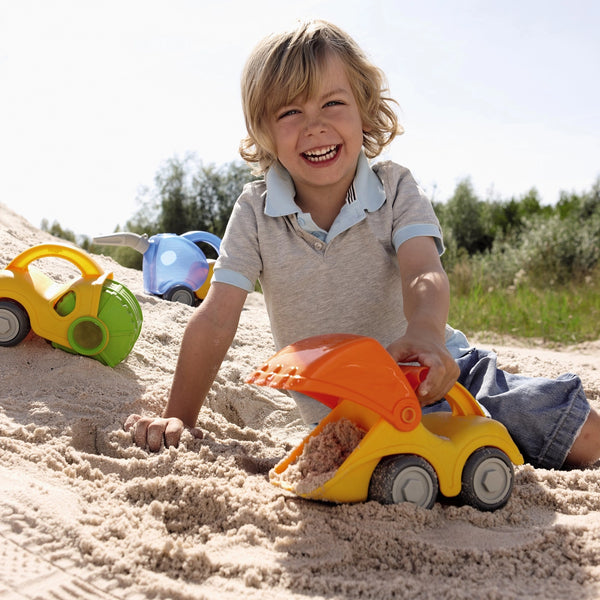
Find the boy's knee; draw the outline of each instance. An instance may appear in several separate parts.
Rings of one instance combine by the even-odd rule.
[[[576,467],[584,467],[592,465],[600,459],[600,415],[592,408],[565,461],[565,466]]]

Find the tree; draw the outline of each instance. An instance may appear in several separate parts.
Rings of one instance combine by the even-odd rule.
[[[160,233],[173,233],[178,234],[198,230],[210,232],[222,238],[233,207],[245,183],[253,179],[249,167],[239,161],[229,163],[219,168],[213,165],[205,165],[192,154],[188,154],[182,159],[175,157],[168,159],[159,169],[154,179],[154,186],[142,188],[138,196],[139,209],[126,223],[123,230],[150,236]],[[102,246],[102,252],[110,255],[121,264],[128,267],[142,269],[142,256],[136,251],[126,247],[116,247]],[[210,258],[213,249],[203,248]]]
[[[453,196],[446,204],[442,212],[443,218],[443,226],[445,230],[450,230],[453,239],[458,249],[464,249],[469,255],[490,249],[493,241],[490,225],[489,211],[486,207],[486,203],[479,200],[475,194],[469,179],[465,179],[458,184]]]
[[[155,184],[161,200],[161,213],[157,228],[164,232],[181,234],[187,230],[187,223],[189,219],[189,198],[190,192],[186,183],[186,163],[174,158],[168,160],[155,177]]]
[[[183,160],[175,157],[166,161],[155,177],[154,188],[143,190],[141,199],[142,207],[134,217],[133,223],[138,224],[149,214],[155,214],[154,221],[145,220],[146,232],[150,235],[157,233],[174,233],[179,234],[193,230],[203,230],[222,237],[235,202],[245,183],[253,178],[248,167],[244,163],[232,162],[220,168],[211,165],[205,166],[192,154],[188,154]]]
[[[46,232],[54,236],[71,242],[75,244],[77,240],[75,235],[72,231],[63,229],[56,220],[49,226],[48,220],[44,218],[41,223],[41,229]]]
[[[600,177],[598,177],[592,187],[591,192],[586,192],[581,195],[561,191],[559,200],[557,204],[557,211],[561,218],[573,216],[584,221],[588,219],[595,214],[600,214]]]

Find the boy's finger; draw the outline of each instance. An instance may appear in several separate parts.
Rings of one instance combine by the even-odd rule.
[[[175,418],[171,418],[167,420],[166,425],[164,431],[164,435],[165,447],[174,446],[178,446],[182,432],[184,427],[183,422],[179,419]]]
[[[146,436],[149,423],[151,419],[143,418],[138,419],[132,427],[134,443],[138,446],[142,448],[146,448]]]
[[[163,436],[168,423],[167,419],[159,418],[154,420],[147,426],[146,438],[149,450],[156,452],[160,450],[163,440]]]
[[[129,432],[131,428],[142,418],[141,415],[137,414],[131,414],[126,420],[123,426],[124,430]]]

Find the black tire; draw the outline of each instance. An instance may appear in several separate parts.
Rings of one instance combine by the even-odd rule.
[[[163,298],[168,301],[177,302],[191,306],[195,306],[198,302],[198,300],[195,294],[191,289],[187,287],[182,285],[177,285],[179,286],[174,286],[165,292]]]
[[[434,505],[439,491],[439,485],[437,475],[430,463],[420,456],[408,454],[406,455],[393,455],[382,458],[372,474],[369,487],[368,498],[384,504],[391,504],[405,502],[409,502],[428,509]]]
[[[508,501],[512,492],[514,480],[514,469],[512,463],[506,454],[498,448],[492,447],[482,447],[475,451],[467,460],[464,467],[462,477],[462,489],[459,497],[463,502],[483,511],[494,511],[504,506]]]
[[[0,346],[8,347],[17,345],[25,338],[31,329],[30,322],[27,312],[23,309],[21,305],[11,300],[0,300]]]

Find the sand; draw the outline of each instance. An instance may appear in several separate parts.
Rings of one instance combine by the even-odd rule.
[[[409,505],[384,506],[371,502],[354,505],[334,505],[306,500],[270,484],[267,473],[306,433],[292,400],[278,391],[244,384],[243,379],[274,352],[261,295],[251,293],[244,308],[239,330],[199,418],[204,440],[186,434],[180,446],[152,454],[134,446],[122,426],[129,413],[160,414],[167,396],[184,327],[193,309],[144,294],[141,273],[123,268],[107,257],[96,259],[137,296],[145,316],[141,334],[128,359],[111,369],[94,360],[55,349],[33,333],[16,347],[0,349],[0,598],[117,599],[366,599],[409,598],[413,599],[598,598],[600,594],[600,469],[557,471],[517,467],[514,492],[505,509],[486,514],[467,507],[437,504],[430,511]],[[573,370],[581,375],[593,404],[600,407],[600,342],[553,349],[479,335],[478,344],[498,349],[501,365],[513,371],[545,376]],[[54,239],[0,204],[0,269],[26,247]],[[58,279],[71,276],[63,263],[50,263],[49,272]]]
[[[355,423],[346,418],[340,419],[326,424],[321,431],[316,430],[314,434],[304,442],[301,454],[281,472],[273,468],[269,473],[269,477],[272,482],[280,482],[283,487],[290,490],[299,495],[306,495],[311,493],[333,478],[339,468],[359,444],[366,432]]]

